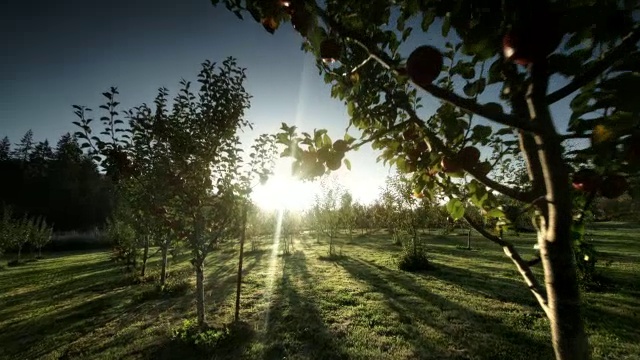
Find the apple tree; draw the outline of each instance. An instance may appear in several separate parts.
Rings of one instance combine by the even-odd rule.
[[[583,236],[583,226],[574,226],[573,198],[590,194],[613,198],[628,190],[628,177],[638,174],[638,103],[635,90],[640,84],[638,42],[640,38],[637,13],[640,6],[636,1],[469,1],[385,1],[292,0],[288,1],[224,0],[226,7],[240,16],[247,12],[271,33],[288,20],[304,39],[303,48],[317,56],[317,64],[326,82],[332,85],[331,95],[346,102],[350,125],[362,131],[362,139],[349,145],[347,150],[369,143],[400,169],[412,171],[414,183],[426,192],[441,188],[450,198],[448,209],[453,219],[464,218],[483,236],[499,245],[511,259],[549,319],[555,356],[559,359],[586,359],[590,352],[581,314],[572,243]],[[508,241],[464,215],[466,207],[478,207],[487,218],[504,218],[494,193],[500,193],[535,209],[534,221],[546,286],[542,287],[528,265]],[[495,180],[495,171],[478,150],[498,142],[520,153],[525,158],[530,185],[521,189]],[[318,154],[329,150],[328,143],[304,143],[308,136],[285,131],[293,149],[302,143],[308,152]],[[592,140],[588,146],[575,150],[577,156],[569,156],[565,144],[578,137]],[[576,175],[573,192],[569,162],[575,160],[592,173]],[[304,163],[323,163],[311,175],[324,174],[328,159],[317,157]],[[569,120],[553,118],[550,107],[563,106]],[[426,33],[437,41],[422,45]],[[438,102],[424,106],[434,99]]]

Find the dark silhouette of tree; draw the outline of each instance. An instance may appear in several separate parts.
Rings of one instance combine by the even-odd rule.
[[[5,137],[0,143],[0,174],[2,174],[2,187],[0,187],[0,201],[12,207],[16,216],[40,217],[57,230],[83,230],[102,226],[111,210],[111,183],[105,176],[99,173],[95,164],[84,155],[75,137],[67,133],[61,136],[54,151],[47,140],[35,144],[32,131],[28,131],[12,151],[9,139]]]

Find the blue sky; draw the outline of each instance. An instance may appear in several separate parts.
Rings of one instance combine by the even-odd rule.
[[[4,0],[0,9],[1,50],[0,63],[0,136],[7,135],[15,143],[29,129],[33,129],[37,140],[48,138],[53,144],[64,132],[75,131],[71,104],[85,105],[97,109],[103,100],[101,94],[111,86],[118,87],[123,110],[144,102],[150,103],[161,85],[175,91],[181,78],[194,81],[202,60],[220,61],[229,56],[236,57],[240,65],[247,68],[246,88],[253,96],[247,118],[255,124],[255,131],[246,136],[247,141],[259,133],[276,131],[282,122],[298,125],[301,129],[328,128],[331,134],[341,137],[348,121],[345,108],[341,102],[330,97],[329,86],[322,81],[311,57],[300,50],[301,38],[287,23],[272,36],[250,18],[242,22],[222,6],[214,8],[208,0],[195,0],[179,2],[166,0],[115,0],[104,2],[72,0],[60,1],[42,1]],[[340,171],[342,177],[357,199],[370,200],[382,184],[389,170],[375,163],[375,154],[368,148],[348,156],[353,164],[352,172]],[[430,34],[418,34],[408,46],[429,43],[442,48]],[[428,99],[427,108],[436,103],[433,99]],[[286,166],[281,163],[280,171],[286,171]],[[560,111],[561,118],[568,113]]]

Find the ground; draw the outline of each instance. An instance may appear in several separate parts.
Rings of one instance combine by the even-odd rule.
[[[547,321],[513,266],[497,246],[477,237],[472,238],[472,250],[465,250],[466,236],[427,234],[423,236],[435,269],[424,273],[412,274],[397,270],[395,262],[402,248],[392,244],[387,235],[375,235],[339,240],[338,257],[326,258],[328,243],[310,238],[295,239],[291,255],[283,256],[265,241],[257,251],[246,254],[241,317],[248,329],[230,345],[205,354],[171,339],[172,330],[178,328],[184,319],[196,317],[192,291],[179,292],[182,285],[193,278],[186,257],[171,267],[171,286],[177,290],[175,296],[157,295],[152,283],[134,284],[132,278],[109,260],[109,252],[60,253],[49,254],[42,260],[0,270],[0,358],[5,359],[239,359],[548,359],[553,357]],[[600,269],[609,282],[602,291],[583,293],[584,313],[594,356],[598,359],[636,359],[640,357],[640,285],[637,275],[640,271],[640,242],[637,235],[640,227],[619,223],[607,223],[589,231],[601,255]],[[233,244],[225,244],[207,261],[206,298],[209,324],[220,325],[232,321],[235,290],[236,250]],[[533,239],[529,236],[511,237],[526,258],[531,256]],[[157,255],[150,264],[148,280],[155,278],[159,272]]]

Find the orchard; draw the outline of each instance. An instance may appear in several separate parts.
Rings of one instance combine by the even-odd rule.
[[[299,34],[304,50],[315,54],[325,82],[331,85],[331,95],[343,101],[348,109],[349,125],[361,131],[360,139],[346,138],[347,145],[334,146],[324,130],[300,134],[295,127],[284,125],[277,141],[288,148],[283,155],[294,157],[300,178],[311,179],[350,164],[341,150],[354,150],[367,144],[380,151],[380,159],[408,174],[425,199],[443,191],[449,199],[450,217],[468,221],[470,226],[501,247],[514,264],[548,318],[557,359],[585,359],[591,356],[582,318],[573,244],[583,241],[582,216],[595,197],[615,198],[628,191],[633,197],[639,193],[634,185],[640,168],[637,161],[637,136],[640,125],[637,89],[640,84],[638,5],[635,1],[375,1],[251,0],[212,0],[213,5],[222,3],[241,18],[247,14],[276,36],[278,28],[289,21]],[[543,279],[538,281],[529,264],[501,234],[510,225],[497,194],[533,210],[531,222],[536,229]],[[523,158],[529,179],[526,184],[514,185],[495,180],[501,164],[512,158]],[[501,228],[487,228],[469,216],[472,208]],[[426,97],[438,100],[437,106],[423,106]],[[567,118],[552,117],[553,109]]]

